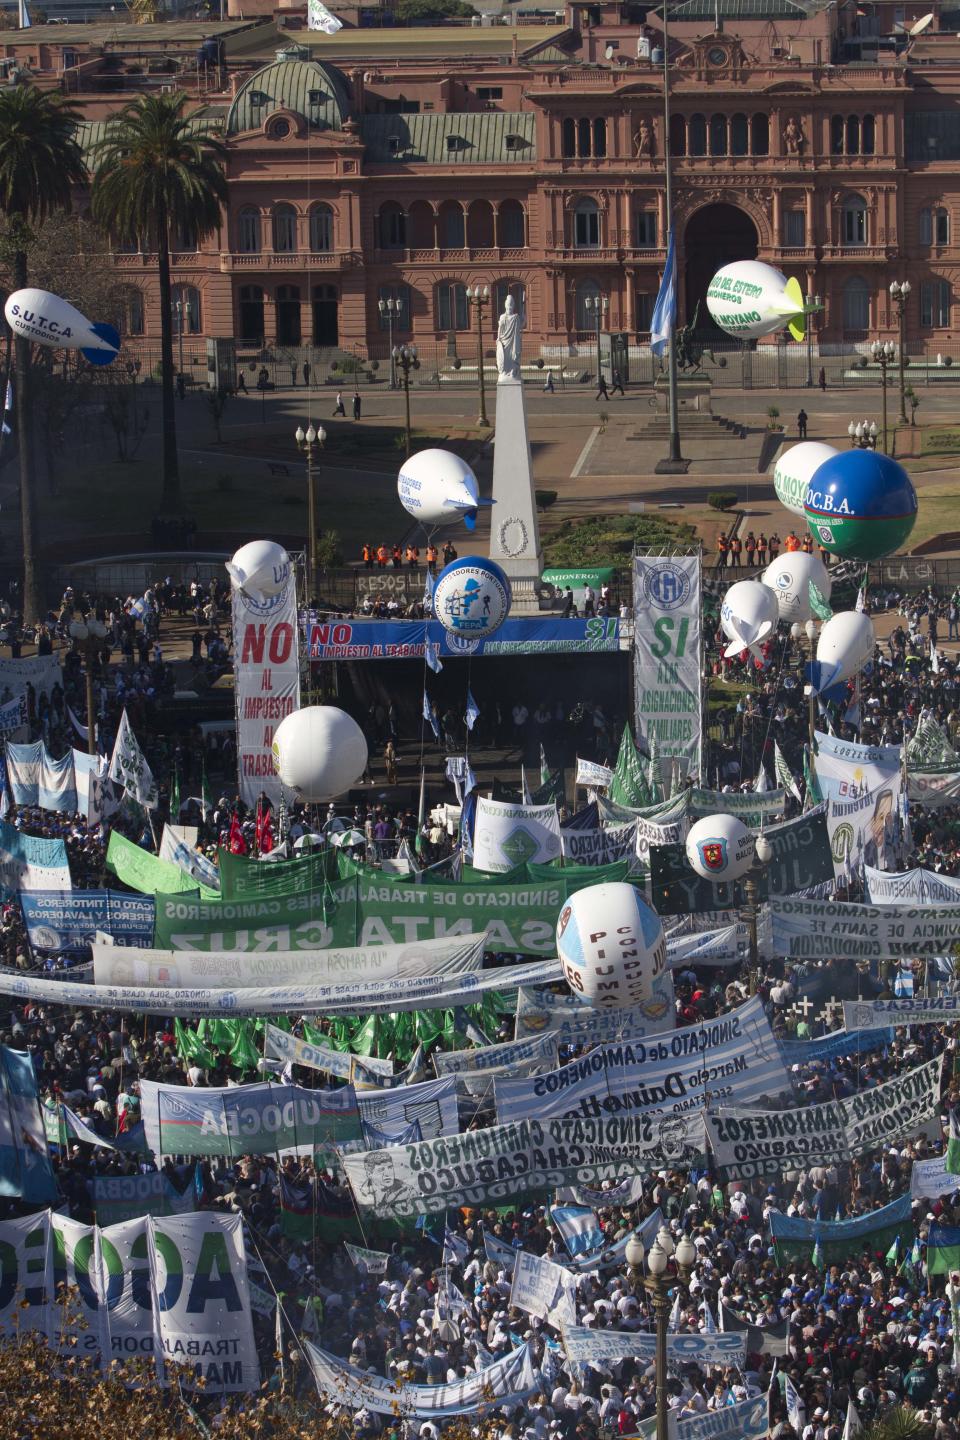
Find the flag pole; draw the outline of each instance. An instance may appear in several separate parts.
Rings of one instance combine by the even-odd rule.
[[[668,373],[669,455],[657,464],[655,473],[687,473],[688,463],[682,456],[680,446],[678,403],[678,381],[675,337],[676,325],[676,300],[669,333]],[[665,172],[665,204],[668,245],[673,233],[672,161],[670,136],[671,116],[669,65],[668,0],[663,0],[662,21],[663,45],[663,98],[664,132],[663,148]],[[676,288],[676,253],[674,249],[674,284]]]

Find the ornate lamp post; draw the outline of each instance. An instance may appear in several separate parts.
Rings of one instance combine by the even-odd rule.
[[[851,421],[847,428],[852,448],[869,449],[875,449],[878,436],[880,432],[876,423],[864,420],[855,422]]]
[[[905,310],[912,288],[908,280],[901,282],[894,280],[889,287],[890,296],[897,313],[899,336],[899,363],[900,423],[907,423],[906,411],[905,386],[904,370],[905,366]]]
[[[306,431],[299,425],[296,431],[295,439],[297,446],[306,457],[308,514],[307,519],[307,568],[306,585],[308,602],[315,598],[317,570],[317,535],[315,474],[317,457],[326,440],[326,432],[322,426],[316,427],[311,423]]]
[[[69,631],[79,651],[84,656],[88,738],[88,755],[96,755],[96,718],[94,688],[94,668],[98,663],[98,651],[107,633],[106,626],[92,614],[84,618],[80,617],[72,620],[69,625]]]
[[[667,1338],[670,1307],[669,1288],[675,1281],[686,1284],[696,1259],[696,1250],[689,1238],[685,1234],[675,1248],[669,1231],[663,1227],[648,1253],[638,1235],[633,1235],[626,1245],[625,1255],[635,1289],[644,1288],[650,1298],[654,1313],[656,1337],[656,1440],[669,1440],[669,1418],[667,1388]],[[645,1257],[648,1273],[644,1277],[642,1270]],[[675,1268],[675,1274],[669,1274],[671,1259]]]
[[[801,648],[802,655],[802,640],[806,636],[809,660],[812,666],[815,656],[815,644],[817,636],[817,628],[815,620],[809,619],[803,626],[798,622],[793,623],[790,630],[791,636]],[[816,709],[816,698],[811,685],[806,686],[808,701],[808,742],[812,757],[815,731]]]
[[[808,295],[806,307],[806,351],[807,367],[806,388],[813,388],[812,347],[813,332],[812,327],[812,315],[821,309],[821,298],[818,294]]]
[[[744,886],[746,901],[744,913],[748,929],[749,955],[749,987],[751,995],[756,992],[756,975],[759,961],[757,924],[759,907],[758,902],[758,885],[767,867],[773,859],[773,847],[768,838],[761,832],[756,841],[754,861],[746,875]]]
[[[390,375],[389,388],[393,390],[397,389],[393,341],[392,335],[393,331],[394,318],[398,313],[400,308],[399,303],[394,297],[386,299],[379,299],[378,307],[381,317],[386,316],[388,325],[388,347],[390,354]]]
[[[871,353],[873,360],[880,366],[881,374],[882,398],[882,420],[883,452],[889,455],[888,436],[887,393],[887,373],[889,368],[894,362],[897,353],[896,346],[891,341],[883,342],[877,341],[872,344]]]
[[[476,319],[477,351],[479,395],[479,409],[478,424],[484,427],[489,427],[485,402],[485,386],[482,327],[484,307],[489,303],[490,295],[489,286],[467,287],[466,294],[468,302],[475,311]]]
[[[595,317],[597,361],[597,376],[598,388],[602,376],[601,357],[601,334],[602,324],[608,308],[608,298],[599,294],[595,296],[585,296],[584,305],[587,312]]]
[[[417,347],[413,345],[396,346],[392,351],[392,359],[402,370],[405,401],[405,454],[408,459],[411,451],[411,427],[409,379],[411,370],[415,370],[419,368],[420,363],[417,357]]]

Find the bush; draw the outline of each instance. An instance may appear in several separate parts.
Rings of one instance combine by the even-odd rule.
[[[555,503],[558,494],[557,490],[535,489],[535,502],[538,508],[543,509],[547,509]]]
[[[689,524],[647,514],[634,516],[613,515],[595,516],[582,520],[565,520],[556,533],[544,542],[545,564],[559,567],[576,566],[612,565],[623,568],[625,554],[629,555],[635,545],[643,547],[682,547],[696,545],[696,530]]]
[[[341,538],[336,530],[328,530],[318,537],[316,549],[317,561],[321,568],[340,567],[343,563],[343,554]]]
[[[737,501],[737,492],[727,491],[709,493],[707,497],[707,502],[710,507],[718,511],[725,512],[731,510],[735,505]]]

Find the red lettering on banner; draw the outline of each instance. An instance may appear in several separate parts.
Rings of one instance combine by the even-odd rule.
[[[272,663],[278,665],[284,664],[292,652],[294,634],[292,625],[286,622],[281,622],[275,626],[271,633],[269,644],[269,656]]]
[[[265,642],[265,628],[263,624],[258,625],[248,624],[245,630],[241,658],[241,663],[246,663],[262,664],[264,656]]]
[[[272,670],[269,668],[265,668],[262,673],[261,686],[261,691],[272,691],[273,686],[272,677]]]

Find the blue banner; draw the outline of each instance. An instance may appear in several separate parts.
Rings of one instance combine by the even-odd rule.
[[[443,658],[470,655],[495,656],[545,653],[594,653],[615,652],[620,649],[620,623],[618,617],[590,617],[581,619],[543,618],[509,618],[491,638],[466,640],[450,635],[438,621],[423,622],[354,620],[304,621],[303,626],[311,660],[375,659],[380,660],[425,659],[427,640]]]
[[[31,945],[34,950],[88,952],[97,930],[110,934],[119,946],[152,947],[155,918],[155,901],[153,896],[115,892],[109,890],[69,891],[52,891],[21,892],[20,902]]]
[[[807,1041],[780,1041],[785,1064],[792,1065],[802,1065],[874,1051],[892,1044],[894,1037],[894,1030],[891,1026],[849,1031],[844,1029]]]
[[[798,1216],[787,1216],[771,1210],[769,1218],[771,1240],[776,1241],[809,1241],[812,1250],[813,1243],[847,1242],[911,1220],[913,1198],[907,1193],[880,1209],[847,1220],[833,1221],[808,1220]]]
[[[0,1046],[0,1196],[16,1198],[31,1204],[50,1204],[57,1198],[57,1189],[51,1165],[39,1103],[35,1073],[29,1054]]]

